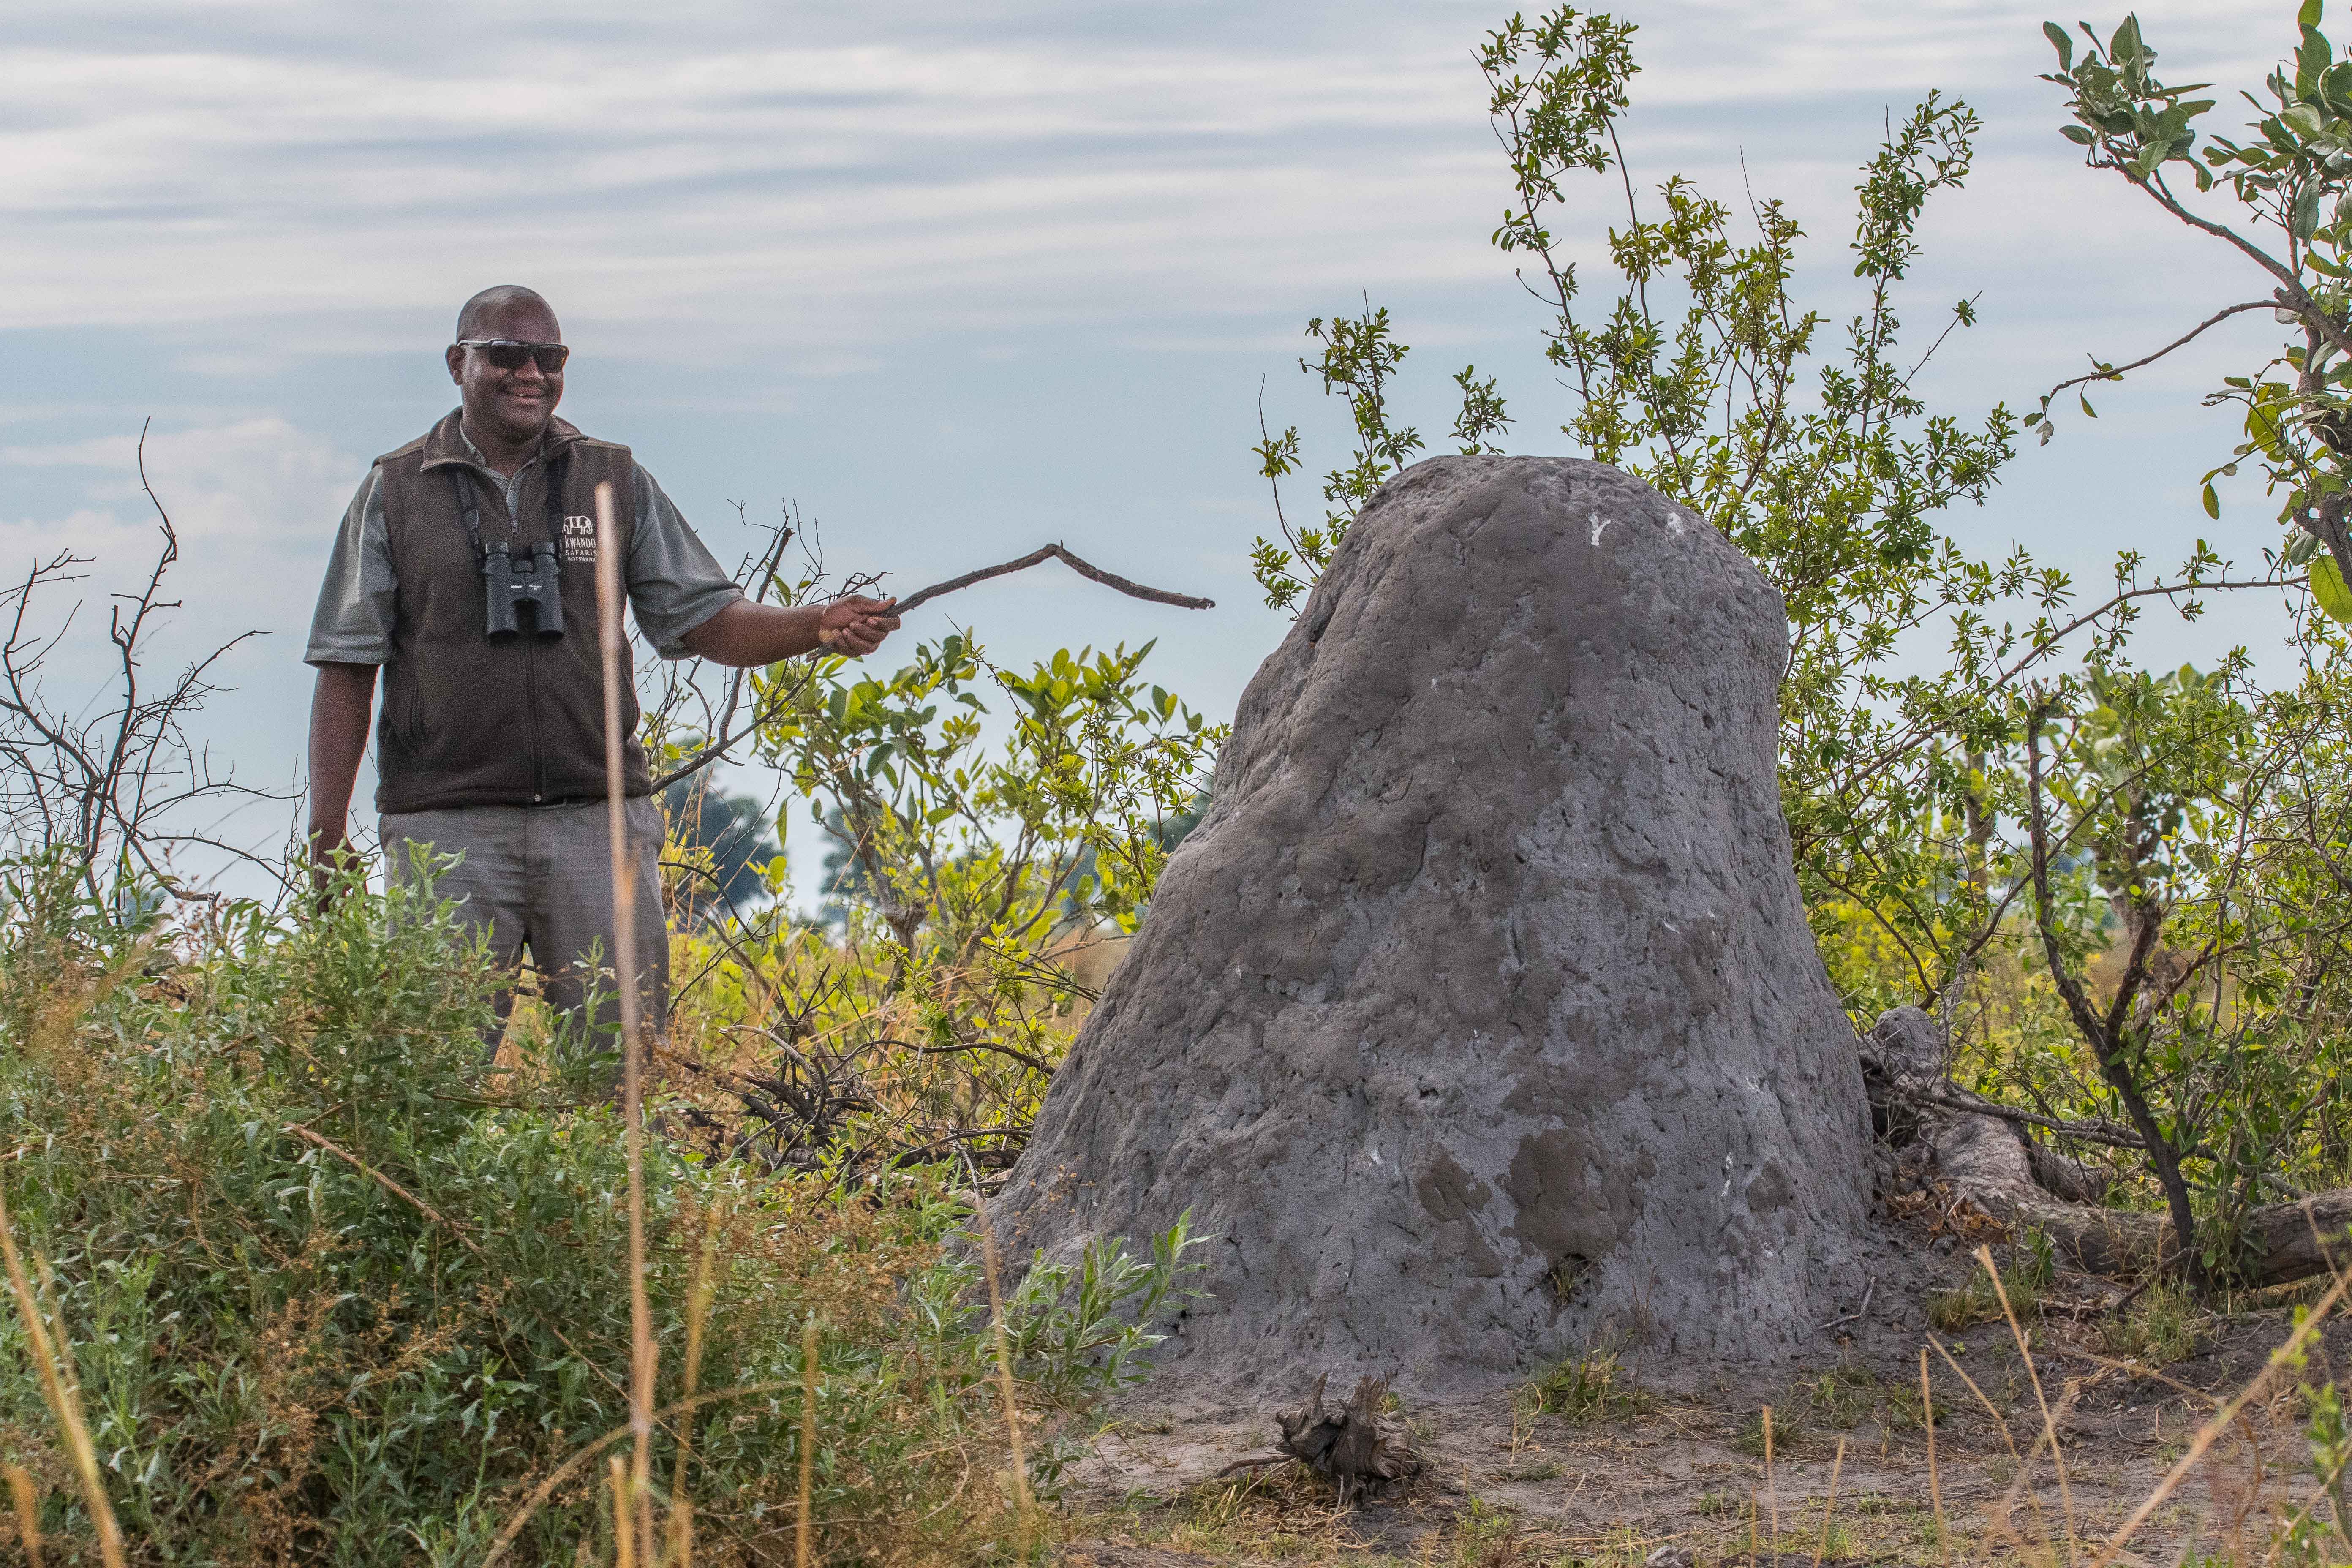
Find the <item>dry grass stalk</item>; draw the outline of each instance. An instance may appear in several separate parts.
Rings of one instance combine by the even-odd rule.
[[[713,1295],[711,1274],[724,1209],[716,1204],[709,1211],[697,1271],[688,1297],[686,1356],[683,1371],[682,1398],[689,1400],[697,1394],[709,1310]],[[690,1568],[693,1552],[692,1504],[686,1487],[691,1454],[691,1422],[681,1422],[677,1430],[677,1450],[671,1489],[666,1562],[673,1568]]]
[[[1774,1444],[1772,1407],[1768,1405],[1761,1407],[1761,1419],[1767,1497],[1770,1523],[1771,1544],[1775,1563],[1780,1560],[1780,1526],[1776,1482],[1774,1473]]]
[[[998,1256],[992,1228],[976,1185],[973,1197],[992,1315],[992,1330],[1012,1459],[1011,1475],[1015,1504],[1018,1556],[1025,1562],[1031,1542],[1034,1505],[1028,1485],[1017,1401],[1003,1315]]]
[[[649,1486],[653,1403],[656,1362],[646,1284],[643,1178],[643,1039],[639,977],[635,971],[635,898],[623,782],[624,739],[620,668],[623,642],[620,565],[613,493],[609,482],[599,482],[595,493],[599,542],[596,570],[602,656],[616,986],[620,1005],[624,1072],[624,1132],[626,1166],[632,1346],[630,1403],[633,1449],[630,1481],[639,1502],[639,1526],[647,1560],[654,1555]]]
[[[10,1464],[5,1468],[18,1525],[20,1542],[30,1568],[43,1568],[42,1542],[38,1520],[38,1501],[30,1474],[21,1465]]]
[[[0,1253],[25,1325],[27,1340],[51,1414],[62,1431],[95,1528],[105,1568],[124,1568],[125,1553],[120,1528],[100,1479],[95,1450],[69,1371],[60,1362],[71,1348],[60,1339],[55,1345],[23,1266],[14,1237],[13,1218],[0,1192]]]
[[[2092,1560],[2090,1568],[2103,1568],[2124,1552],[2130,1540],[2189,1475],[2217,1438],[2266,1387],[2280,1367],[2289,1363],[2344,1297],[2352,1278],[2339,1271],[2329,1289],[2314,1305],[2247,1385],[2200,1427],[2179,1460]]]
[[[813,1556],[813,1485],[817,1419],[817,1374],[820,1341],[816,1319],[813,1313],[805,1321],[803,1343],[803,1406],[795,1553],[795,1568],[810,1568]]]
[[[563,1483],[571,1479],[607,1449],[634,1434],[632,1426],[625,1425],[609,1431],[572,1456],[542,1480],[502,1528],[483,1561],[482,1568],[495,1568],[530,1521]],[[719,1390],[679,1400],[655,1412],[656,1421],[663,1422],[724,1401],[789,1392],[796,1385],[780,1381]]]
[[[1813,1568],[1820,1568],[1827,1553],[1846,1443],[1846,1439],[1842,1436],[1838,1441],[1825,1505],[1824,1515],[1820,1540],[1813,1561]]]
[[[1979,1245],[1975,1254],[1990,1279],[2021,1357],[2025,1365],[2043,1424],[2043,1437],[2050,1448],[2061,1494],[2063,1516],[2066,1532],[2068,1563],[2072,1563],[2080,1558],[2074,1509],[2062,1447],[2034,1360],[2007,1292],[1989,1246]]]
[[[630,1483],[627,1469],[621,1456],[616,1454],[610,1458],[607,1468],[613,1503],[616,1568],[635,1568],[635,1534],[629,1500]]]
[[[2004,1506],[2022,1489],[2045,1548],[2049,1546],[2047,1527],[2040,1508],[2038,1493],[2031,1487],[2027,1460],[2018,1453],[2006,1419],[1973,1379],[1951,1356],[1943,1345],[1930,1339],[1929,1342],[1984,1409],[2001,1436],[2014,1468],[2015,1478],[2004,1500]]]
[[[1919,1367],[1922,1401],[1922,1422],[1926,1432],[1929,1488],[1939,1551],[1939,1561],[1949,1564],[1949,1532],[1943,1508],[1936,1447],[1934,1419],[1927,1347],[1923,1343],[1919,1352]]]

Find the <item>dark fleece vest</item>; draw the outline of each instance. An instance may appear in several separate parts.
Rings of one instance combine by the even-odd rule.
[[[610,482],[621,562],[626,563],[635,525],[634,465],[627,447],[587,438],[564,420],[551,420],[543,455],[520,486],[518,518],[507,514],[504,482],[470,458],[454,410],[426,435],[376,460],[398,600],[378,732],[378,811],[390,814],[471,805],[528,805],[600,798],[606,793],[602,661],[595,576],[597,485]],[[557,544],[565,631],[561,640],[541,642],[530,630],[502,645],[488,641],[484,584],[453,474],[470,473],[484,541],[506,540],[518,558],[539,542]],[[621,656],[625,792],[633,797],[651,793],[626,643]],[[562,486],[551,506],[550,476]]]

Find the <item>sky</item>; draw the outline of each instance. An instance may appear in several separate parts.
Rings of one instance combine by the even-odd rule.
[[[727,562],[787,498],[820,527],[835,570],[881,572],[901,592],[1056,540],[1113,572],[1219,601],[1209,613],[1139,605],[1050,568],[1003,579],[919,611],[902,638],[969,627],[1000,662],[1023,663],[1063,646],[1159,640],[1148,669],[1220,719],[1288,624],[1258,603],[1247,551],[1272,514],[1249,452],[1260,416],[1302,426],[1311,463],[1339,460],[1345,413],[1297,371],[1306,319],[1383,303],[1411,345],[1397,402],[1440,449],[1457,367],[1498,374],[1513,416],[1509,451],[1564,453],[1569,403],[1540,360],[1540,315],[1487,240],[1509,192],[1472,53],[1505,13],[1491,0],[1121,4],[1005,0],[899,4],[361,4],[13,0],[0,36],[0,568],[68,547],[94,559],[79,588],[94,605],[143,571],[154,536],[136,451],[184,542],[160,665],[247,628],[198,728],[216,757],[252,783],[299,788],[310,682],[300,649],[334,527],[372,458],[417,435],[455,402],[439,358],[459,301],[490,282],[526,282],[554,302],[574,352],[562,413],[593,434],[628,443]],[[1781,195],[1808,227],[1795,292],[1840,314],[1855,301],[1849,253],[1854,167],[1928,89],[1964,97],[1985,121],[1969,184],[1929,208],[1906,316],[1923,333],[1967,295],[1982,320],[1949,342],[1920,383],[1932,405],[1972,420],[2102,359],[2137,358],[2221,305],[2265,294],[2245,262],[2181,227],[2063,142],[2042,10],[1990,3],[1662,0],[1621,12],[1640,26],[1626,152],[1637,186],[1682,172],[1721,196]],[[2262,356],[2273,326],[2256,311],[2070,418],[2056,443],[2021,452],[1989,504],[1946,520],[1972,550],[2024,544],[2096,586],[2118,548],[2169,564],[2201,537],[2250,563],[2279,533],[2255,484],[2228,486],[2219,523],[2199,510],[2198,482],[2235,437],[2200,394]],[[2138,8],[2166,76],[2251,88],[2293,40],[2294,5],[2163,0]],[[2234,642],[2275,648],[2284,616],[2273,599],[2153,631],[2152,655],[2208,661]],[[47,671],[53,695],[95,690],[105,649],[89,614]],[[1595,181],[1559,226],[1576,253],[1597,259],[1622,195]],[[250,809],[225,829],[258,847],[283,841],[292,807]]]

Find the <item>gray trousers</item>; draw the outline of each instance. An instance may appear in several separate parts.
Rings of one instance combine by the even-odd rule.
[[[438,896],[458,901],[460,916],[472,930],[483,932],[499,962],[516,967],[527,948],[559,1023],[603,1031],[593,1048],[612,1048],[620,1009],[614,977],[615,936],[608,806],[602,802],[544,806],[472,806],[383,816],[378,826],[389,876],[405,887],[415,879],[410,846],[429,844],[437,855],[459,857],[434,883]],[[635,947],[632,965],[650,1037],[666,1030],[669,947],[657,866],[665,830],[659,807],[647,796],[625,802]],[[511,1005],[511,990],[499,992],[493,1049]],[[595,1009],[587,1007],[593,984],[597,994]]]

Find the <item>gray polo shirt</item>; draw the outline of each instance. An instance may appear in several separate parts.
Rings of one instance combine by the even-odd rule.
[[[646,469],[634,464],[636,525],[626,563],[626,588],[638,626],[661,657],[671,660],[688,657],[683,638],[743,595]],[[398,585],[390,554],[378,468],[372,468],[346,511],[327,569],[304,657],[306,663],[382,665],[390,661]],[[541,460],[535,456],[508,479],[482,465],[481,477],[504,488],[509,516],[514,514],[523,476]]]

